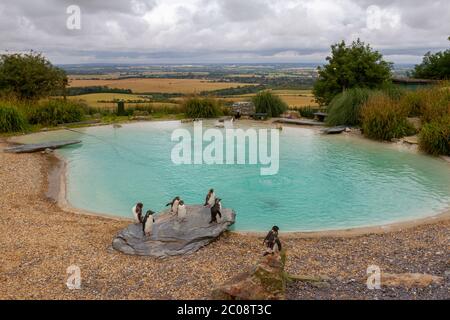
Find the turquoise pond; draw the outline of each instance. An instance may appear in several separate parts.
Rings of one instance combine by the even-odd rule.
[[[315,130],[299,127],[284,127],[280,134],[280,163],[278,175],[260,176],[260,165],[174,165],[171,160],[171,151],[176,142],[171,141],[172,131],[177,128],[192,129],[192,123],[183,124],[177,121],[126,124],[119,128],[107,126],[78,129],[81,133],[61,131],[32,135],[26,138],[27,142],[50,140],[81,139],[82,145],[68,147],[58,151],[68,162],[67,184],[67,199],[73,206],[95,212],[127,217],[131,217],[131,207],[139,201],[144,203],[144,209],[162,210],[167,202],[178,194],[189,204],[203,203],[207,189],[214,187],[224,206],[235,209],[238,222],[231,228],[242,231],[265,231],[275,224],[283,231],[315,231],[379,225],[433,215],[449,208],[450,198],[450,166],[440,159],[414,153],[404,148],[343,135],[325,136]]]

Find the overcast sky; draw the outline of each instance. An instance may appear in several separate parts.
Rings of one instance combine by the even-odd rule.
[[[384,54],[387,60],[399,63],[417,63],[428,50],[436,51],[448,48],[450,43],[447,39],[450,34],[450,0],[214,0],[69,0],[0,0],[0,49],[11,51],[35,50],[43,52],[54,64],[103,62],[142,63],[287,62],[313,62],[322,63],[329,52],[329,45],[342,39],[350,42],[359,37]],[[76,5],[81,9],[80,29],[69,29],[66,24],[76,27],[76,21],[66,10],[71,5]]]

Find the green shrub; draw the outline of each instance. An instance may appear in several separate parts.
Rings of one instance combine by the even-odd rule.
[[[422,108],[423,100],[423,94],[419,91],[412,91],[412,90],[405,93],[405,95],[400,99],[400,103],[402,107],[408,110],[408,116],[412,117],[416,117],[420,116]]]
[[[220,116],[223,114],[222,106],[218,101],[212,98],[202,98],[194,96],[195,97],[190,97],[185,100],[182,107],[185,114],[190,118],[212,118]]]
[[[301,117],[306,118],[312,119],[315,117],[314,114],[315,113],[319,111],[319,109],[308,106],[309,107],[298,108],[297,112],[298,111]]]
[[[7,132],[16,132],[25,130],[27,125],[26,120],[22,113],[15,107],[11,103],[0,102],[0,132],[4,133]]]
[[[269,117],[278,117],[288,109],[288,105],[278,96],[274,94],[269,91],[262,91],[252,98],[252,101],[255,107],[256,113],[267,113]]]
[[[380,85],[380,90],[384,93],[390,98],[396,101],[400,101],[403,97],[403,96],[409,91],[397,85],[395,85],[391,83],[384,83],[381,87]]]
[[[419,147],[424,151],[430,154],[435,155],[450,155],[450,114],[440,119],[437,119],[425,124],[422,129],[419,135]]]
[[[78,122],[84,120],[85,115],[85,111],[84,106],[76,102],[68,100],[54,99],[50,99],[50,100],[43,102],[32,108],[28,112],[28,120],[30,124],[52,125],[56,125],[66,123]]]
[[[361,108],[367,101],[372,91],[368,89],[354,88],[346,91],[336,96],[331,102],[328,108],[327,124],[331,126],[346,125],[360,125],[360,116]]]
[[[422,90],[420,93],[421,98],[420,111],[421,120],[425,123],[438,119],[450,114],[450,88],[436,87],[431,89],[426,90]]]
[[[403,107],[399,102],[392,99],[384,93],[378,93],[371,96],[361,110],[362,127],[364,135],[370,138],[378,140],[390,140],[394,138],[399,138],[410,135],[415,133],[415,130],[407,120],[408,110]]]
[[[443,86],[438,86],[430,88],[407,92],[400,100],[401,105],[409,110],[408,115],[414,117],[421,117],[421,119],[424,123],[429,122],[442,117],[450,113],[450,89]]]

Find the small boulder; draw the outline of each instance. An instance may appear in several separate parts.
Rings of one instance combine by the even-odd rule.
[[[403,138],[403,142],[411,145],[417,145],[418,143],[418,137],[416,134],[415,136],[411,136]]]
[[[130,119],[132,120],[137,121],[146,121],[151,120],[151,116],[134,116]]]
[[[283,300],[285,297],[285,293],[287,277],[284,271],[286,255],[284,251],[280,254],[268,255],[262,258],[250,271],[241,273],[212,292],[212,298],[216,300]]]

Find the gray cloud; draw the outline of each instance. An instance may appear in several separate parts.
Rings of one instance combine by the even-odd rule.
[[[54,63],[113,62],[160,63],[169,62],[322,62],[329,51],[329,45],[342,39],[349,42],[359,37],[373,46],[395,62],[417,62],[425,52],[445,49],[449,47],[448,37],[450,32],[450,3],[446,0],[277,0],[115,0],[106,1],[69,0],[3,0],[0,4],[0,50],[19,51],[32,49],[44,52]],[[81,30],[67,30],[66,25],[66,8],[73,3],[81,7]]]

